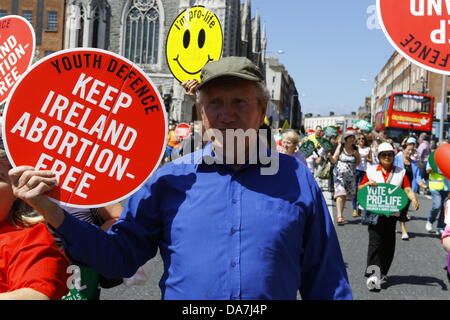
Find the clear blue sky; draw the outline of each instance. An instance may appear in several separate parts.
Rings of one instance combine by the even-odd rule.
[[[331,111],[341,114],[356,111],[358,107],[364,105],[364,98],[371,95],[374,78],[394,51],[380,28],[370,30],[367,26],[367,21],[371,15],[367,13],[368,6],[375,5],[376,0],[279,0],[275,1],[265,0],[251,0],[252,6],[252,16],[259,10],[261,17],[261,23],[266,24],[268,43],[267,51],[285,50],[284,54],[278,55],[280,62],[285,65],[290,75],[294,78],[300,97],[303,113],[321,114],[326,115]],[[365,78],[368,82],[361,82]],[[266,55],[275,55],[270,52]]]

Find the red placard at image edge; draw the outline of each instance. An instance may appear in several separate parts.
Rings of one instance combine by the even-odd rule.
[[[30,165],[40,170],[51,170],[58,175],[58,187],[48,193],[49,197],[59,203],[80,208],[104,206],[125,199],[138,190],[148,179],[158,166],[163,156],[167,141],[167,115],[159,93],[151,81],[141,69],[128,60],[114,53],[99,49],[78,48],[60,51],[44,58],[29,69],[14,87],[4,113],[3,135],[6,152],[13,166]]]
[[[20,80],[20,76],[26,72],[32,63],[35,49],[35,34],[32,25],[23,17],[15,15],[9,15],[0,18],[0,104],[6,101],[15,83]]]
[[[190,125],[186,123],[179,123],[175,129],[175,133],[180,139],[184,139],[188,137],[191,133],[190,131],[191,131]],[[178,131],[187,131],[187,134],[181,135],[177,134],[180,132]]]
[[[377,14],[380,25],[387,39],[396,50],[399,53],[411,62],[430,71],[442,74],[450,75],[450,15],[448,14],[450,7],[446,7],[450,2],[444,0],[440,2],[441,6],[432,4],[431,1],[417,0],[377,0]]]

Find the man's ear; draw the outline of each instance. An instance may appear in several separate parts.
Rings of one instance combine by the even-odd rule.
[[[268,104],[269,101],[268,100],[264,102],[261,102],[259,107],[262,109],[262,120],[260,122],[260,126],[264,124],[264,120],[267,112]]]

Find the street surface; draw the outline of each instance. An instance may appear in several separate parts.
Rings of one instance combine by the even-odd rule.
[[[419,200],[422,208],[417,212],[410,210],[411,221],[407,223],[410,238],[408,242],[401,239],[401,233],[397,233],[396,251],[393,263],[389,273],[389,283],[381,285],[382,290],[378,292],[369,292],[364,275],[368,242],[367,226],[360,225],[360,218],[351,218],[351,202],[346,203],[345,216],[348,222],[345,226],[336,226],[337,231],[355,301],[356,300],[415,300],[419,299],[442,300],[450,300],[450,294],[448,290],[449,283],[443,269],[446,263],[447,255],[436,235],[426,232],[425,227],[426,218],[431,206],[431,200],[426,196],[420,195]],[[163,270],[161,257],[157,255],[152,262],[154,268],[150,279],[146,285],[127,288],[123,285],[108,290],[102,289],[101,299],[108,300],[118,299],[122,300],[145,300],[160,299],[161,295],[158,285]],[[333,202],[329,201],[330,209],[334,211]]]

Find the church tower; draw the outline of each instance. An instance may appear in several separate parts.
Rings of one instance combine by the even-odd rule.
[[[66,7],[66,31],[64,44],[65,48],[84,47],[95,47],[105,49],[120,54],[136,64],[148,74],[163,98],[172,120],[188,122],[197,117],[192,108],[193,102],[187,97],[178,81],[173,77],[167,64],[165,49],[168,32],[173,22],[180,12],[195,5],[202,5],[216,14],[221,22],[224,38],[224,43],[222,56],[245,56],[253,60],[257,58],[254,53],[263,51],[261,44],[261,34],[258,30],[260,23],[259,15],[252,22],[250,0],[246,0],[241,4],[241,0],[67,0]]]

